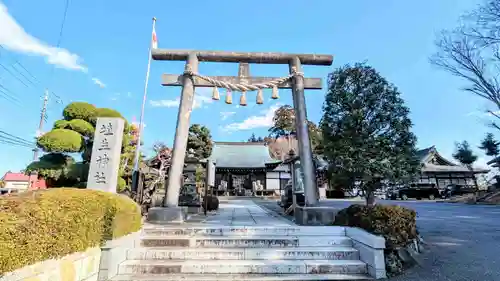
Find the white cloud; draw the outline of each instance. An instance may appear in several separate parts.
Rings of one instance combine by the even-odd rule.
[[[179,99],[174,99],[176,100],[150,100],[150,104],[154,107],[175,107],[179,106]]]
[[[117,92],[118,93],[114,93],[110,98],[110,100],[115,101],[119,100],[121,97],[126,96],[124,97],[129,98],[133,95],[132,94],[131,92],[127,92],[124,94]]]
[[[281,106],[275,105],[265,110],[262,110],[260,115],[251,116],[241,122],[232,123],[225,126],[222,130],[229,131],[247,130],[251,129],[265,127],[271,127],[273,124],[273,119],[275,111]]]
[[[206,108],[207,103],[208,104],[213,103],[213,101],[211,97],[211,92],[210,88],[200,88],[195,94],[194,98],[193,109],[202,108]],[[168,100],[150,100],[150,104],[154,107],[178,107],[180,103],[180,98],[178,97],[179,98]]]
[[[81,64],[81,58],[77,55],[65,49],[51,46],[27,33],[8,12],[7,8],[0,2],[0,44],[7,49],[17,52],[31,55],[42,56],[46,58],[47,62],[61,68],[86,72],[87,68]]]
[[[225,120],[236,113],[237,112],[220,112],[221,118],[223,120]]]
[[[92,81],[101,88],[105,88],[106,87],[106,83],[105,85],[100,79],[94,77],[93,79],[92,77]]]

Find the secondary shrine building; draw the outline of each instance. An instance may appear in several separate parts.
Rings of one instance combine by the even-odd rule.
[[[419,183],[432,183],[436,184],[438,188],[444,188],[449,184],[474,185],[473,178],[473,174],[481,174],[488,173],[489,169],[475,168],[471,171],[466,167],[456,164],[439,154],[434,146],[424,149],[418,151],[418,156],[422,165],[420,178],[418,180]]]
[[[210,158],[215,164],[215,188],[219,195],[247,196],[258,195],[278,195],[290,179],[290,173],[288,165],[282,164],[282,162],[271,158],[267,146],[262,142],[214,142],[212,153]]]

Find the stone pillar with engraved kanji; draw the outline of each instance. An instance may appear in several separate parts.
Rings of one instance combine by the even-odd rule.
[[[116,193],[119,171],[124,125],[124,120],[121,118],[98,118],[97,121],[93,143],[91,159],[87,183],[87,188],[90,189],[105,191],[113,193]]]

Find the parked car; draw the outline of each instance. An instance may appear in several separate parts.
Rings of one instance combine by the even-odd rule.
[[[475,188],[474,187],[469,185],[455,184],[450,184],[446,186],[446,187],[441,193],[441,197],[444,198],[448,198],[452,196],[462,195],[475,192]]]
[[[410,198],[415,198],[419,200],[425,198],[433,200],[441,195],[438,189],[435,184],[431,183],[427,184],[411,184],[410,186],[391,191],[389,198],[392,200],[395,200],[399,198],[403,200],[407,200]]]
[[[284,192],[282,196],[281,197],[281,204],[280,204],[286,211],[293,203],[293,189],[292,184],[290,181],[284,188]],[[296,193],[296,201],[298,205],[303,206],[304,206],[305,202],[305,200],[304,193]]]

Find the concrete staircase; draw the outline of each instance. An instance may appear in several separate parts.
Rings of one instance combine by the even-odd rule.
[[[151,281],[184,280],[214,281],[237,280],[242,281],[253,280],[258,281],[287,280],[370,280],[366,264],[360,260],[359,252],[353,246],[353,241],[347,236],[344,227],[277,226],[273,227],[265,226],[230,227],[206,226],[186,228],[171,226],[146,225],[142,236],[135,246],[127,250],[127,259],[119,265],[118,274],[111,280],[118,281]]]

